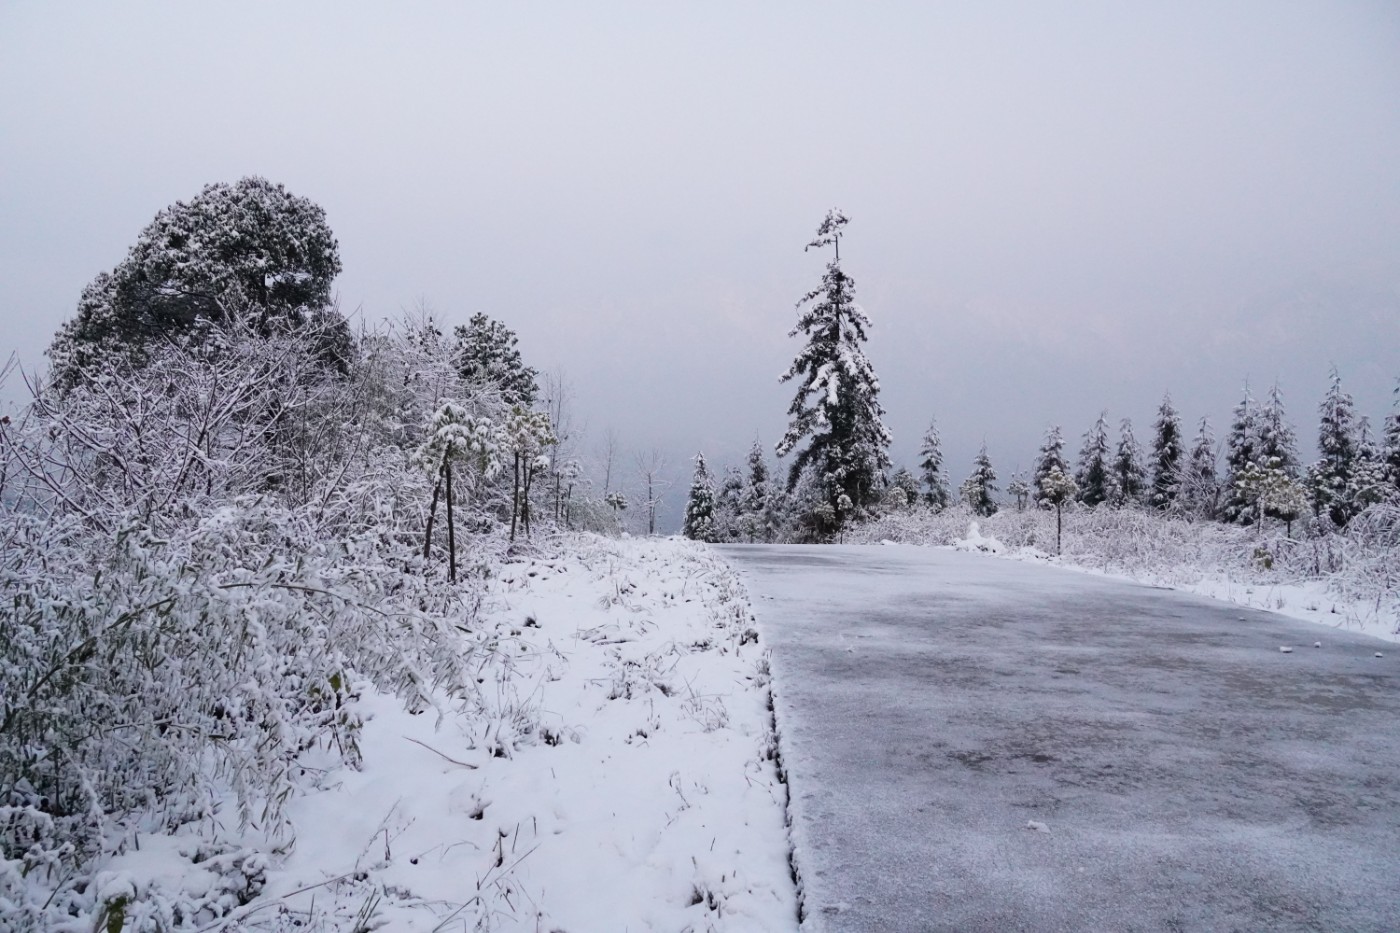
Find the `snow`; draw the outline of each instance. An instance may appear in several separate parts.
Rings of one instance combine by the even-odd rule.
[[[287,806],[296,837],[287,855],[246,851],[267,843],[227,826],[171,836],[139,835],[135,845],[105,866],[98,883],[114,897],[190,905],[216,894],[231,866],[212,872],[209,851],[240,851],[242,877],[256,878],[256,895],[204,929],[349,929],[364,918],[392,930],[793,930],[797,923],[797,894],[790,872],[785,787],[776,772],[766,650],[757,642],[744,589],[722,561],[688,541],[578,539],[566,556],[522,559],[504,565],[489,587],[486,617],[498,634],[499,676],[482,684],[483,716],[410,714],[396,698],[361,687],[363,768],[316,772],[314,755],[303,762],[315,786]]]

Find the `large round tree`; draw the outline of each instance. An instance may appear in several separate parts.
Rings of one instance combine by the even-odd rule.
[[[109,273],[100,273],[83,291],[76,316],[60,329],[49,349],[55,384],[66,389],[104,370],[118,358],[139,364],[154,343],[183,339],[203,324],[219,324],[236,316],[260,333],[315,329],[319,351],[328,363],[343,368],[350,349],[350,331],[331,304],[331,282],[341,270],[337,244],[320,206],[260,177],[247,177],[234,184],[211,184],[188,202],[179,202],[161,211],[141,232],[125,259]]]

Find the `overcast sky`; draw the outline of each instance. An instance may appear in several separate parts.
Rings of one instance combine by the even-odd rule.
[[[260,173],[325,207],[346,267],[337,283],[342,309],[376,321],[425,300],[449,327],[482,310],[517,330],[528,363],[565,372],[591,449],[613,427],[624,449],[664,448],[685,484],[694,449],[723,464],[781,435],[791,392],[776,382],[796,351],[794,301],[818,282],[826,256],[802,251],[829,206],[849,214],[842,260],[874,325],[867,351],[881,377],[896,463],[913,464],[919,434],[936,412],[955,485],[985,437],[1000,475],[1029,466],[1048,423],[1062,423],[1073,450],[1101,408],[1133,419],[1142,442],[1165,389],[1190,423],[1208,414],[1219,435],[1247,377],[1260,395],[1278,378],[1310,457],[1318,404],[1333,362],[1364,413],[1379,421],[1400,371],[1400,6],[1392,2],[934,3],[133,4],[0,3],[0,354],[12,348],[31,368],[94,274],[114,266],[157,210],[212,183]]]

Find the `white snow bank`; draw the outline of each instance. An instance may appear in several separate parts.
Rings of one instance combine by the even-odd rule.
[[[198,929],[708,930],[771,931],[796,929],[797,909],[785,823],[786,791],[775,771],[766,656],[753,629],[746,594],[730,570],[702,547],[676,539],[623,541],[583,538],[571,540],[571,556],[506,563],[490,587],[485,617],[497,636],[476,696],[438,723],[432,711],[413,715],[393,696],[361,691],[363,769],[316,772],[314,753],[304,762],[315,787],[287,807],[297,835],[289,853],[261,853],[258,834],[204,824],[202,835],[148,836],[106,865],[102,879],[114,898],[126,898],[127,929],[170,928],[171,904],[183,904]],[[197,914],[211,898],[221,898],[222,908]]]

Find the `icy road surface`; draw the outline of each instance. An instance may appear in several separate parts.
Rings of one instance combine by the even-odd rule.
[[[1400,653],[1393,644],[1166,590],[952,551],[899,547],[728,546],[717,549],[742,571],[773,658],[775,692],[809,927],[845,931],[1397,930],[1400,924]]]

